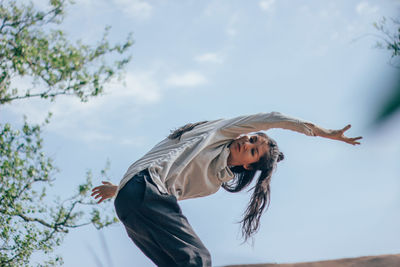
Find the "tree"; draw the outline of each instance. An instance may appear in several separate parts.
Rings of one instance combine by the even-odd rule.
[[[130,60],[126,53],[133,43],[130,34],[124,44],[110,45],[107,35],[110,29],[106,27],[103,37],[96,46],[86,45],[79,41],[73,43],[69,41],[64,31],[60,30],[59,26],[63,21],[68,2],[64,0],[51,0],[47,11],[37,10],[33,4],[25,5],[12,0],[0,0],[0,105],[10,104],[20,99],[40,98],[53,100],[59,95],[72,95],[84,102],[102,93],[105,83],[120,73]],[[45,261],[36,265],[41,266],[62,265],[62,257],[50,255],[54,248],[58,246],[70,229],[92,224],[99,229],[116,221],[114,216],[108,217],[90,200],[91,172],[87,173],[85,181],[77,187],[77,192],[66,200],[56,199],[49,199],[47,192],[55,180],[57,169],[53,164],[51,158],[45,155],[41,135],[43,126],[49,122],[50,114],[43,125],[30,125],[25,117],[21,130],[15,130],[11,123],[0,124],[0,266],[25,266],[32,265],[31,258],[34,252],[41,252],[47,255]],[[12,87],[12,81],[17,77],[33,79],[32,88],[25,90]],[[110,60],[110,55],[117,56],[118,60]],[[102,176],[106,176],[106,169],[101,171]]]
[[[50,9],[46,12],[36,10],[31,2],[30,6],[20,5],[11,0],[0,1],[0,70],[0,104],[9,103],[14,100],[26,98],[37,97],[54,99],[57,95],[75,95],[83,101],[87,101],[89,97],[98,95],[102,93],[104,84],[112,78],[130,61],[130,57],[124,57],[111,63],[106,62],[105,57],[113,53],[123,55],[133,43],[130,34],[123,44],[111,45],[106,38],[110,28],[106,27],[103,37],[94,48],[79,41],[74,44],[68,41],[65,34],[62,30],[51,28],[62,23],[67,5],[65,0],[50,0]],[[11,88],[10,80],[17,77],[33,77],[35,82],[30,89],[22,92],[19,88]]]
[[[400,69],[400,62],[396,62],[400,56],[400,21],[395,19],[391,19],[389,24],[387,18],[383,17],[380,22],[373,24],[375,28],[382,34],[378,37],[382,40],[377,42],[377,48],[388,49],[391,53],[391,59],[395,61],[391,63],[396,67]],[[391,31],[388,24],[394,28],[394,31]]]
[[[388,24],[388,21],[384,16],[379,23],[374,23],[374,27],[379,31],[381,35],[379,36],[380,40],[377,44],[378,48],[386,49],[391,52],[391,57],[390,64],[396,68],[400,69],[400,21],[395,19],[391,19]],[[398,111],[400,107],[400,76],[397,76],[393,82],[392,86],[389,90],[391,91],[388,98],[385,100],[384,104],[380,107],[376,117],[375,122],[380,122],[384,121]]]
[[[0,248],[0,266],[26,266],[30,264],[29,259],[33,253],[39,251],[48,254],[57,246],[61,244],[64,236],[68,233],[69,229],[75,228],[90,224],[94,224],[98,229],[113,223],[117,219],[106,216],[101,219],[98,207],[93,207],[90,212],[83,206],[93,206],[95,202],[87,199],[92,185],[91,179],[92,174],[88,171],[86,181],[78,186],[76,194],[63,201],[57,199],[54,205],[46,198],[47,190],[53,181],[57,170],[53,164],[51,158],[46,157],[42,147],[41,125],[30,126],[26,121],[21,130],[13,130],[10,124],[1,125],[0,140]],[[61,264],[63,258],[56,256],[42,263],[46,266]],[[101,174],[105,176],[105,169]]]

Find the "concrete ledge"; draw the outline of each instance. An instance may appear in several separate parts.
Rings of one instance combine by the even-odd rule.
[[[400,254],[394,254],[392,255],[387,255],[369,256],[354,258],[346,258],[334,260],[330,260],[314,262],[293,263],[287,264],[259,264],[229,265],[225,267],[400,267]]]

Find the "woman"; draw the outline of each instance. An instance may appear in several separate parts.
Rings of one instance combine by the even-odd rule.
[[[343,134],[352,126],[348,125],[340,130],[327,130],[308,122],[287,116],[277,112],[238,117],[231,119],[188,124],[175,131],[157,145],[140,159],[131,165],[118,186],[106,182],[93,189],[93,196],[101,202],[116,195],[115,204],[116,213],[124,225],[129,236],[138,247],[158,266],[211,266],[211,258],[208,251],[194,232],[178,205],[177,200],[206,196],[216,192],[221,186],[229,192],[239,192],[250,184],[254,178],[257,178],[249,204],[242,220],[242,233],[246,240],[258,231],[261,214],[269,204],[271,175],[277,163],[284,158],[275,141],[260,131],[275,128],[289,129],[311,136],[319,136],[357,145],[362,137],[348,138]]]

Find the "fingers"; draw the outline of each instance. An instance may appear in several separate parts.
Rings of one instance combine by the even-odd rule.
[[[92,193],[91,196],[95,196],[93,195],[98,194],[100,193],[100,189],[92,189]]]
[[[359,144],[361,143],[356,141],[362,139],[362,138],[360,135],[359,137],[351,138],[350,139],[351,141],[357,144]]]
[[[95,200],[99,199],[97,203],[99,204],[100,203],[109,198],[109,197],[106,196],[100,193],[99,193],[95,195],[94,198]],[[93,193],[92,196],[94,195]]]
[[[104,186],[99,186],[97,187],[96,187],[92,189],[92,193],[91,196],[93,196],[93,195],[101,192],[103,188],[102,187]]]
[[[351,128],[351,124],[348,124],[348,125],[344,127],[341,131],[344,132]]]
[[[92,192],[99,191],[102,189],[103,185],[108,185],[114,185],[110,182],[106,181],[102,181],[102,183],[104,184],[100,186],[94,187],[92,190]]]
[[[92,191],[92,192],[91,196],[97,198],[105,193],[104,189],[103,191],[102,188],[94,188]]]
[[[92,193],[91,195],[96,201],[98,198],[98,204],[109,198],[110,198],[110,193],[109,186],[114,184],[107,181],[102,181],[103,185],[99,186],[96,187],[92,189]]]
[[[102,186],[98,186],[94,188],[93,187],[92,192],[100,190],[100,187]]]
[[[353,138],[348,138],[343,136],[343,133],[351,128],[351,124],[346,125],[340,132],[342,133],[342,139],[343,137],[346,139],[342,141],[346,141],[344,142],[354,145],[360,145],[360,142],[356,141],[362,139],[362,136],[360,136]]]
[[[94,192],[90,195],[96,199],[102,196],[101,192]]]
[[[360,145],[360,142],[356,141],[362,139],[362,137],[360,136],[358,137],[353,138],[349,138],[344,142],[346,142],[353,145]]]

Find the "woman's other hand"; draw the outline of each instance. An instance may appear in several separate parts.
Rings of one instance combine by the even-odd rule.
[[[99,203],[100,203],[105,200],[111,198],[115,195],[118,188],[118,186],[111,183],[107,181],[102,181],[103,185],[99,186],[96,187],[92,189],[92,193],[91,196],[92,196],[96,199],[100,198],[98,202]]]

